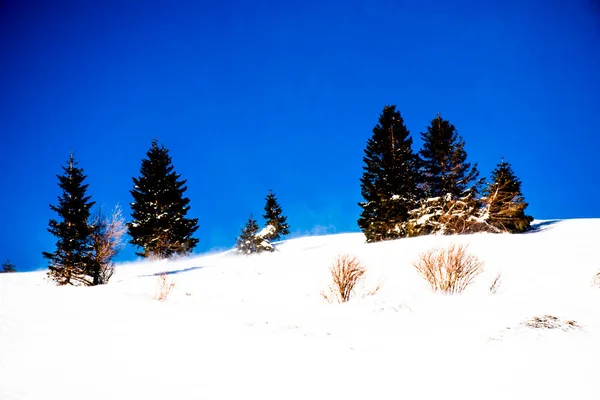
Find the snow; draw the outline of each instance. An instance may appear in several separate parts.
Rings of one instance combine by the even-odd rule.
[[[98,287],[56,287],[45,281],[45,272],[0,274],[0,399],[255,399],[399,399],[517,399],[560,398],[597,399],[600,352],[600,289],[589,284],[600,268],[596,250],[600,219],[535,222],[539,231],[520,235],[482,234],[463,236],[427,236],[365,245],[362,234],[344,234],[301,238],[278,243],[276,252],[249,257],[235,255],[232,251],[170,261],[121,263],[109,285]],[[411,265],[422,251],[452,243],[467,244],[470,252],[483,259],[485,270],[462,295],[446,296],[432,293]],[[328,304],[319,294],[329,283],[328,266],[338,253],[355,253],[367,268],[367,288],[382,281],[381,290],[372,296],[360,296],[344,304]],[[551,322],[560,327],[572,319],[581,329],[536,329],[527,321],[547,315],[558,318]],[[155,300],[161,271],[176,285],[166,302]],[[499,272],[503,280],[496,295],[489,295],[489,287]]]
[[[275,233],[276,229],[273,225],[269,224],[263,228],[255,235],[257,238],[261,238],[268,237]]]

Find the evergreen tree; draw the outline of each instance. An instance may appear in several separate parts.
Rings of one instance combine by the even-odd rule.
[[[265,214],[263,214],[263,218],[265,219],[267,227],[269,226],[273,227],[265,237],[270,241],[279,240],[283,236],[290,234],[287,218],[282,213],[282,209],[277,200],[275,194],[270,190],[266,198],[265,210]]]
[[[417,169],[418,159],[412,150],[412,140],[401,116],[394,105],[385,106],[379,118],[379,122],[373,129],[373,135],[367,142],[364,159],[363,174],[361,180],[361,192],[365,201],[358,204],[363,210],[357,223],[369,242],[397,238],[406,234],[404,225],[408,216],[408,211],[414,207],[419,197],[417,185]]]
[[[16,272],[16,268],[15,265],[8,260],[2,264],[2,268],[0,271],[0,273],[11,273]]]
[[[528,205],[525,201],[521,191],[521,182],[514,173],[509,163],[502,159],[492,173],[492,180],[484,190],[484,201],[486,205],[488,215],[487,222],[491,225],[504,231],[514,233],[518,233],[526,231],[530,229],[530,224],[533,218],[525,214],[525,210]]]
[[[180,179],[180,175],[175,172],[167,149],[163,146],[159,146],[155,139],[147,153],[147,158],[143,159],[139,178],[133,178],[134,189],[130,191],[135,201],[131,204],[133,222],[127,224],[128,231],[131,238],[130,243],[143,249],[137,255],[144,257],[153,257],[164,258],[177,254],[189,254],[199,241],[191,236],[198,228],[198,220],[186,217],[190,208],[189,204],[190,200],[182,195],[187,189],[185,180]]]
[[[83,169],[76,167],[77,163],[72,154],[65,168],[63,166],[64,176],[57,175],[62,194],[58,199],[58,206],[50,205],[50,208],[58,214],[60,220],[50,219],[48,231],[57,237],[56,248],[54,252],[43,252],[43,256],[50,262],[48,276],[59,285],[74,284],[81,284],[90,285],[89,276],[94,265],[90,238],[91,228],[88,224],[90,209],[94,204],[86,194],[88,185],[83,183],[86,177],[83,173]]]
[[[432,121],[426,132],[422,133],[423,147],[419,153],[421,158],[421,180],[420,185],[424,189],[426,197],[440,197],[449,194],[455,199],[467,195],[469,190],[476,192],[479,184],[478,177],[477,163],[471,167],[470,163],[466,162],[467,157],[464,140],[458,134],[455,127],[439,115]]]
[[[262,240],[257,237],[257,234],[259,230],[259,227],[256,221],[251,213],[250,216],[246,224],[242,230],[240,235],[237,240],[236,246],[237,252],[244,254],[251,254],[259,252],[259,247]]]

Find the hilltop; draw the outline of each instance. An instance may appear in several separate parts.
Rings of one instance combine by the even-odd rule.
[[[598,399],[597,380],[600,370],[600,288],[591,286],[592,277],[600,271],[598,248],[600,219],[536,221],[534,231],[524,234],[479,234],[460,236],[427,236],[368,244],[359,233],[298,238],[277,243],[277,252],[243,257],[230,251],[168,261],[123,263],[108,285],[93,287],[56,287],[45,280],[45,271],[0,275],[0,399],[216,399],[227,398],[296,399],[347,398],[406,399],[446,398],[475,399],[561,398]],[[422,252],[454,243],[463,244],[484,263],[484,270],[462,295],[449,296],[433,293],[412,266]],[[367,269],[364,293],[380,285],[375,295],[360,296],[345,304],[329,304],[320,294],[330,281],[328,268],[336,255],[346,253],[356,255]],[[175,284],[167,300],[157,301],[159,273]],[[495,295],[488,291],[498,273],[502,281]]]

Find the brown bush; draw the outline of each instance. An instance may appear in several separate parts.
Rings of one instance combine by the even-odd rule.
[[[349,301],[356,293],[357,286],[364,278],[366,271],[358,259],[354,256],[346,254],[338,255],[330,268],[332,282],[326,291],[320,293],[328,301],[341,303]]]
[[[166,300],[168,296],[175,286],[175,282],[171,281],[168,276],[168,274],[163,272],[158,275],[158,283],[159,287],[157,296],[156,297],[159,301]]]
[[[452,245],[446,249],[433,249],[421,254],[419,260],[413,264],[421,276],[426,279],[433,291],[449,294],[455,294],[463,292],[466,288],[483,269],[483,263],[476,257],[466,252],[467,246],[461,245]]]

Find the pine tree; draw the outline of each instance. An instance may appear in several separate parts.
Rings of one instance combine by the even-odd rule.
[[[16,268],[15,265],[8,260],[6,260],[2,265],[2,270],[1,268],[0,273],[11,273],[16,272]]]
[[[414,207],[419,197],[417,185],[417,167],[418,159],[412,150],[412,140],[401,116],[394,105],[385,106],[379,118],[379,122],[373,129],[373,135],[367,142],[364,159],[363,174],[361,180],[361,192],[365,201],[358,204],[363,210],[357,223],[365,235],[368,242],[372,242],[400,237],[406,234],[404,225],[408,217],[408,211]]]
[[[467,195],[469,190],[473,192],[477,191],[479,183],[477,179],[479,175],[476,164],[471,167],[470,163],[466,162],[467,157],[464,140],[458,134],[455,127],[439,115],[432,121],[426,132],[422,133],[423,147],[419,153],[421,158],[421,185],[425,192],[426,197],[440,197],[449,194],[455,199]]]
[[[198,229],[197,220],[186,216],[190,208],[189,204],[190,200],[182,195],[187,189],[185,180],[180,179],[180,175],[175,172],[167,149],[163,146],[159,146],[155,139],[147,153],[147,158],[142,160],[140,178],[133,178],[134,189],[130,191],[135,201],[131,204],[133,222],[127,224],[128,231],[131,238],[130,243],[143,249],[137,255],[144,257],[166,258],[176,254],[189,254],[197,244],[198,240],[191,235]]]
[[[272,226],[273,228],[264,237],[270,241],[279,240],[281,237],[290,234],[289,225],[287,222],[287,217],[282,214],[282,209],[278,202],[274,193],[270,190],[266,198],[265,211],[263,215],[267,227]]]
[[[530,224],[533,218],[525,214],[525,210],[528,205],[525,201],[521,191],[521,182],[514,173],[509,163],[502,159],[492,173],[492,180],[484,190],[484,203],[486,204],[488,216],[487,221],[489,224],[503,231],[514,233],[518,233],[526,231],[530,229]]]
[[[237,240],[236,247],[238,252],[246,255],[255,253],[259,252],[259,248],[261,239],[257,238],[257,234],[259,230],[259,227],[256,221],[251,213],[249,218],[241,232],[241,233]]]
[[[57,237],[56,248],[54,252],[43,252],[43,256],[50,262],[48,276],[59,285],[74,284],[92,285],[89,276],[93,267],[93,261],[90,237],[91,228],[88,224],[90,209],[94,204],[86,194],[88,185],[83,183],[86,177],[83,173],[83,169],[76,167],[77,163],[73,155],[71,155],[66,167],[63,167],[64,175],[57,175],[62,194],[58,199],[58,206],[50,205],[50,208],[58,214],[60,220],[50,219],[48,231]]]

